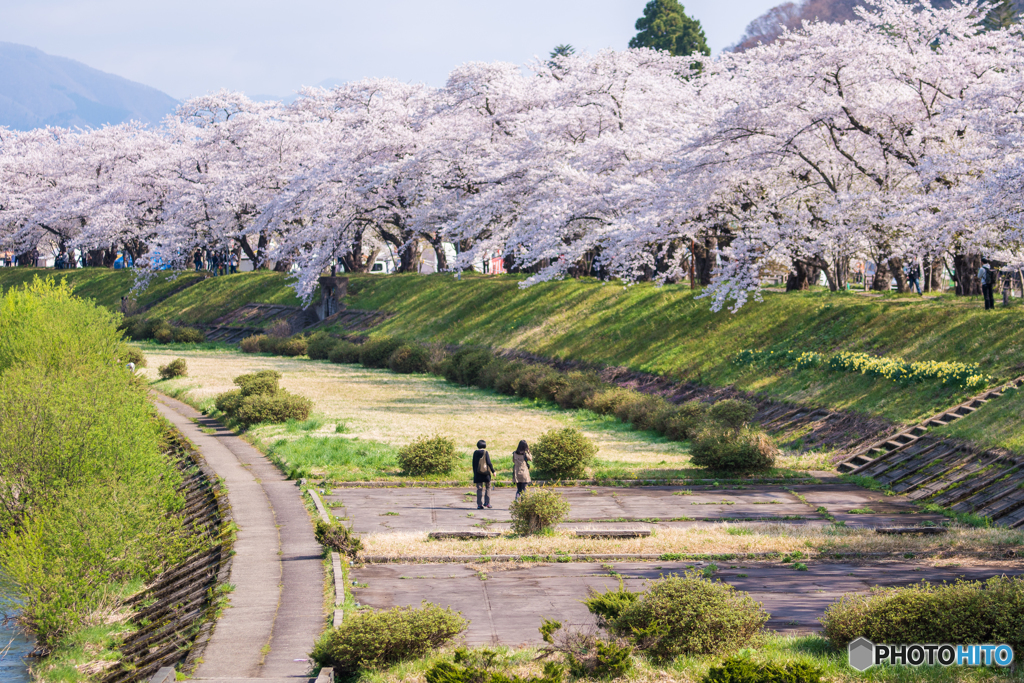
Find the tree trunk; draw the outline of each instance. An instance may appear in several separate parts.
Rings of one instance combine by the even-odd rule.
[[[717,247],[717,238],[713,236],[709,236],[699,240],[694,240],[695,251],[694,256],[696,268],[696,276],[700,286],[705,287],[711,284],[714,268],[716,264],[715,259]]]
[[[267,233],[262,230],[259,234],[256,249],[254,251],[248,240],[248,235],[242,235],[239,239],[240,245],[242,249],[253,264],[254,270],[264,270],[268,268],[266,255],[269,239]]]
[[[33,249],[17,255],[17,262],[19,266],[35,267],[38,261],[38,250]]]
[[[879,260],[876,264],[876,271],[872,281],[871,289],[874,291],[889,291],[891,276],[887,264]]]
[[[889,259],[889,269],[896,281],[897,285],[897,291],[900,293],[909,293],[909,281],[905,272],[904,271],[902,261],[899,259],[894,257]]]
[[[802,291],[809,290],[812,285],[817,283],[820,277],[820,269],[803,261],[793,260],[793,269],[789,274],[786,284],[786,291]]]
[[[977,277],[977,273],[981,265],[981,254],[959,254],[954,254],[953,260],[954,266],[955,292],[957,296],[976,296],[981,294],[981,283]]]

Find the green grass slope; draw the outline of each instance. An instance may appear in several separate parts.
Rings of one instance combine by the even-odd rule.
[[[84,298],[93,299],[100,305],[119,311],[121,297],[126,296],[136,299],[140,306],[150,306],[166,297],[177,289],[189,286],[203,279],[203,274],[191,272],[176,273],[170,272],[161,273],[152,278],[145,289],[133,292],[135,284],[135,273],[131,271],[115,270],[103,268],[92,268],[69,270],[20,268],[0,268],[0,292],[31,281],[36,277],[64,280],[73,287],[75,294]]]
[[[186,324],[207,324],[249,303],[277,304],[291,306],[301,306],[302,302],[289,285],[288,275],[269,271],[258,271],[209,278],[164,300],[145,313],[147,318],[162,318]]]
[[[517,276],[402,276],[351,278],[349,306],[397,313],[373,332],[442,342],[512,347],[555,358],[621,365],[698,383],[735,386],[810,405],[874,414],[909,423],[947,407],[968,393],[930,381],[907,386],[874,377],[816,369],[798,370],[738,367],[733,360],[745,348],[826,352],[851,351],[901,357],[909,361],[955,361],[978,364],[997,381],[1024,374],[1024,349],[1015,333],[1024,311],[1019,305],[984,312],[979,298],[866,297],[858,294],[764,292],[764,302],[751,302],[737,313],[715,312],[685,286],[623,285],[589,280],[546,283],[520,290]]]

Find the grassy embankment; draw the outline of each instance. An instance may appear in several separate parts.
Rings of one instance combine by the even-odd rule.
[[[351,308],[386,310],[397,314],[372,332],[432,341],[516,348],[551,357],[627,366],[688,381],[753,391],[811,406],[858,411],[908,424],[953,405],[970,393],[932,381],[900,386],[884,379],[817,368],[739,367],[733,362],[740,350],[765,348],[826,353],[850,351],[900,357],[910,360],[978,363],[994,384],[1024,374],[1024,349],[1013,334],[1024,311],[1018,300],[1010,307],[984,312],[979,298],[895,296],[868,297],[854,294],[764,292],[764,302],[752,302],[737,313],[713,312],[683,284],[659,288],[645,284],[630,287],[584,280],[542,284],[521,290],[516,276],[488,277],[466,274],[459,281],[448,275],[352,276],[348,303]],[[155,304],[145,315],[196,323],[209,322],[249,302],[299,304],[284,274],[260,272],[208,279],[168,297],[176,285],[163,275],[137,298],[142,306]],[[941,432],[988,447],[999,446],[1024,452],[1019,401],[994,403]],[[0,290],[40,273],[66,276],[80,294],[112,308],[132,289],[132,273],[94,269],[71,271],[0,269]]]
[[[486,439],[501,481],[510,481],[511,454],[520,439],[535,440],[546,431],[574,425],[588,435],[600,448],[591,475],[598,479],[669,478],[675,479],[704,478],[704,471],[689,464],[689,444],[670,441],[651,432],[637,432],[614,418],[583,411],[560,411],[556,406],[450,385],[442,379],[425,375],[398,375],[387,371],[308,360],[244,354],[230,349],[207,350],[144,344],[148,360],[147,377],[156,381],[156,368],[178,356],[187,359],[189,377],[155,382],[154,387],[213,413],[215,395],[236,388],[231,381],[236,376],[261,369],[275,369],[282,373],[281,387],[313,400],[314,412],[310,420],[283,425],[257,425],[248,432],[249,438],[294,477],[323,477],[338,481],[409,480],[399,472],[397,449],[422,435],[442,433],[455,438],[463,459],[452,474],[416,478],[471,482],[471,453],[478,439]],[[772,476],[797,477],[807,470],[826,466],[818,453],[789,458]]]

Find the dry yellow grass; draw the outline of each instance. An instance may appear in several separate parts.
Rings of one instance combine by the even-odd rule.
[[[676,553],[702,554],[790,553],[798,550],[811,555],[826,553],[889,553],[936,554],[946,559],[1004,552],[1024,543],[1024,532],[1002,528],[980,529],[955,526],[942,536],[882,535],[870,530],[776,523],[735,524],[713,523],[686,528],[658,528],[651,537],[631,539],[600,539],[578,538],[570,531],[558,531],[552,536],[516,537],[508,534],[490,539],[459,540],[453,539],[430,540],[425,532],[397,532],[369,534],[363,538],[365,555],[391,558],[464,555],[491,556],[495,555],[546,556],[558,553],[577,554],[653,554]]]
[[[453,386],[435,377],[399,375],[383,370],[370,370],[359,367],[276,357],[252,356],[230,351],[156,351],[147,347],[148,367],[143,371],[150,380],[157,380],[156,368],[179,356],[187,360],[189,377],[162,382],[157,387],[165,391],[188,388],[188,401],[198,405],[236,387],[231,382],[238,375],[270,368],[282,373],[281,387],[313,400],[314,414],[324,419],[324,425],[314,436],[335,436],[335,425],[339,420],[346,426],[346,438],[355,436],[401,446],[424,434],[443,433],[455,438],[460,449],[473,450],[478,439],[486,439],[492,454],[512,453],[520,439],[535,440],[545,431],[570,425],[579,427],[599,446],[598,459],[644,466],[656,464],[665,469],[689,467],[688,449],[682,444],[653,440],[625,429],[595,428],[570,413],[548,408],[525,408],[518,400]],[[253,430],[255,438],[266,441],[299,437],[278,426],[262,426]]]

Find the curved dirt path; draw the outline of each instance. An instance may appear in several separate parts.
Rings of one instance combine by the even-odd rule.
[[[184,403],[155,393],[153,402],[160,413],[193,442],[213,471],[223,479],[237,532],[229,580],[235,589],[229,594],[230,606],[224,610],[204,651],[194,680],[221,680],[270,679],[282,681],[309,681],[308,653],[326,625],[323,596],[324,578],[322,551],[314,537],[312,521],[302,501],[299,489],[256,449],[230,431]]]

